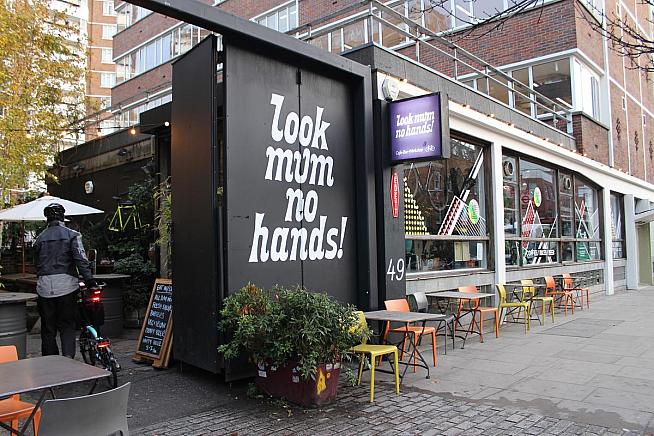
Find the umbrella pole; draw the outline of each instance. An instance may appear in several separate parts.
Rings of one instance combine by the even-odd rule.
[[[24,221],[21,221],[21,236],[22,256],[22,272],[24,275],[26,271],[25,256],[25,232]]]

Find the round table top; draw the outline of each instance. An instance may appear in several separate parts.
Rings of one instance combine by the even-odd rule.
[[[24,302],[35,299],[37,298],[37,294],[28,293],[6,292],[0,292],[0,304],[8,304]]]

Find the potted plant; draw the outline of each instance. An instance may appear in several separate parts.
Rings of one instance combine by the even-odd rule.
[[[227,359],[235,358],[246,352],[257,366],[256,384],[266,394],[277,397],[283,397],[292,402],[306,406],[326,404],[334,400],[336,396],[341,363],[344,359],[349,359],[351,347],[362,342],[370,334],[369,329],[358,329],[359,321],[353,306],[340,304],[325,294],[309,292],[301,288],[290,289],[278,288],[266,291],[250,284],[224,300],[220,326],[230,339],[218,349]]]

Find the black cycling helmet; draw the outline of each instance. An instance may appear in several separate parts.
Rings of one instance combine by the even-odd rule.
[[[43,212],[48,222],[53,221],[64,221],[65,210],[63,206],[57,203],[52,203],[44,208]]]

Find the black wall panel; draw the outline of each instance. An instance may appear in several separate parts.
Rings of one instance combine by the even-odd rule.
[[[214,372],[219,370],[218,355],[217,314],[221,289],[219,278],[220,251],[219,246],[217,178],[218,170],[217,94],[216,75],[217,55],[215,38],[209,37],[173,64],[173,96],[171,134],[171,165],[173,209],[173,283],[174,287],[173,310],[173,355],[184,362]]]
[[[312,291],[324,291],[344,302],[357,303],[357,257],[354,155],[355,144],[349,84],[226,44],[225,49],[226,83],[226,202],[227,266],[228,294],[250,282],[267,288],[277,284],[289,286],[301,285]]]

